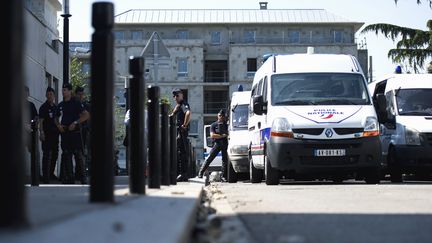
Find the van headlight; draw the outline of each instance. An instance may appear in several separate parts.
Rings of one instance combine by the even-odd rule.
[[[405,128],[405,134],[406,144],[409,145],[421,145],[420,138],[420,133],[416,130],[412,128],[406,127]]]
[[[279,137],[284,137],[293,138],[294,136],[291,125],[286,118],[277,118],[273,121],[270,135],[272,136]]]
[[[248,146],[246,145],[234,145],[230,148],[230,152],[231,154],[246,155],[248,154]]]
[[[366,137],[379,136],[379,125],[378,120],[374,117],[367,117],[366,120],[364,128],[363,137]]]

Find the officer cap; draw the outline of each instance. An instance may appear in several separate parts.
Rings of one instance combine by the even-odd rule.
[[[46,92],[46,93],[51,92],[55,93],[55,90],[51,87],[47,87]]]
[[[172,94],[175,95],[183,92],[182,91],[182,90],[178,88],[174,88],[172,91]]]
[[[70,83],[67,83],[63,84],[62,88],[65,88],[69,90],[72,90],[72,85]]]
[[[225,112],[222,108],[218,113],[218,115],[225,116]]]

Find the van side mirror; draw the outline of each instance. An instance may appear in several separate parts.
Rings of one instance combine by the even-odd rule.
[[[253,97],[253,112],[257,115],[262,115],[264,112],[264,108],[263,110],[264,105],[263,98],[261,95],[257,95]]]
[[[384,94],[378,94],[376,95],[376,99],[377,105],[376,103],[377,113],[379,123],[386,123],[388,120],[386,105],[387,106],[386,98]]]

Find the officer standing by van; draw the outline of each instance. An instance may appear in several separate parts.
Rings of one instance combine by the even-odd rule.
[[[53,88],[49,87],[46,90],[46,100],[41,106],[39,110],[40,139],[42,142],[42,149],[43,153],[42,160],[42,179],[43,183],[49,183],[51,179],[58,179],[54,174],[55,169],[58,155],[59,132],[55,123],[55,119],[57,108],[55,101],[55,92]]]
[[[179,157],[178,166],[178,174],[177,181],[188,181],[188,160],[189,156],[188,141],[188,137],[189,125],[191,117],[191,112],[189,104],[184,100],[183,91],[177,88],[172,91],[173,97],[176,101],[176,105],[172,112],[170,116],[176,115],[177,135],[177,150],[179,154],[178,159]]]
[[[85,109],[82,103],[72,97],[72,87],[70,83],[65,83],[62,88],[63,96],[64,100],[58,104],[56,119],[56,125],[61,135],[61,146],[62,150],[61,161],[61,172],[62,182],[65,184],[74,184],[75,182],[72,158],[74,155],[76,166],[77,176],[82,185],[87,183],[84,166],[83,149],[83,144],[81,138],[80,130],[79,126],[89,118],[89,113]],[[61,115],[61,121],[58,120]]]
[[[220,110],[218,114],[218,120],[211,124],[210,131],[210,136],[213,141],[213,146],[208,157],[203,164],[198,174],[198,177],[201,178],[203,177],[203,173],[207,170],[210,164],[218,154],[220,151],[222,154],[222,164],[221,173],[222,171],[221,180],[222,182],[226,182],[228,156],[227,152],[228,144],[228,126],[226,122],[226,115],[224,110]]]

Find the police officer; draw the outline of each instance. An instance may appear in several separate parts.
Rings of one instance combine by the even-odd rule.
[[[225,119],[226,117],[224,110],[220,110],[218,114],[218,120],[211,124],[210,131],[210,136],[213,141],[213,146],[210,152],[209,156],[205,161],[199,171],[198,175],[199,179],[203,177],[203,173],[207,170],[210,164],[218,154],[220,151],[222,154],[222,166],[221,170],[222,174],[221,177],[221,181],[226,182],[228,157],[227,153],[228,143],[228,126]]]
[[[188,137],[189,125],[191,117],[191,112],[189,104],[184,100],[183,94],[182,90],[175,88],[172,92],[174,100],[176,101],[176,105],[172,112],[170,116],[176,115],[177,135],[177,141],[178,161],[177,181],[188,181],[188,160],[189,156],[188,141]]]
[[[51,179],[58,179],[54,174],[55,169],[58,156],[59,133],[55,123],[55,119],[57,107],[55,103],[54,89],[49,86],[46,90],[46,101],[40,106],[39,113],[40,139],[42,142],[42,149],[43,153],[42,162],[42,179],[43,183],[49,183]]]
[[[81,137],[83,148],[85,160],[85,166],[87,172],[90,167],[91,156],[90,145],[90,126],[89,121],[90,123],[90,116],[89,119],[83,122],[80,127]],[[84,88],[78,85],[75,89],[75,98],[83,105],[85,110],[90,113],[90,104],[86,98],[85,91],[84,93]]]
[[[61,135],[61,146],[62,150],[61,161],[61,175],[63,183],[68,184],[74,184],[75,182],[73,169],[72,156],[73,155],[76,163],[77,179],[83,184],[87,183],[84,166],[83,155],[83,146],[79,126],[89,118],[89,113],[85,109],[81,102],[72,98],[72,88],[71,84],[67,83],[62,86],[63,97],[63,101],[58,104],[56,116],[56,125]],[[61,121],[58,120],[61,115]]]

